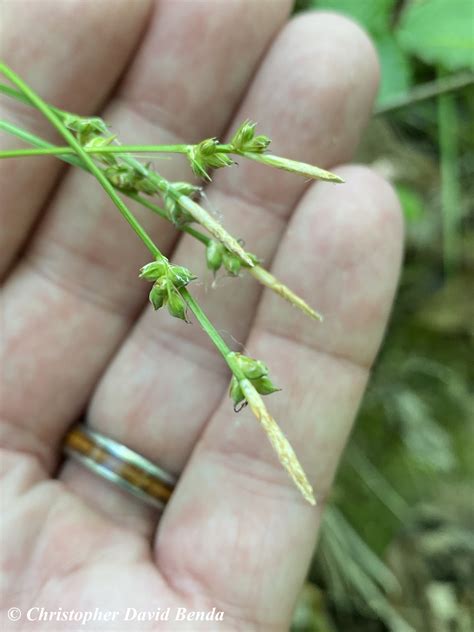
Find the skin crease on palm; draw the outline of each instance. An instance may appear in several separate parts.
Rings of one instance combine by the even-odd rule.
[[[211,205],[220,212],[225,226],[261,257],[273,272],[326,316],[323,324],[315,324],[248,278],[220,280],[212,290],[201,245],[143,209],[134,209],[163,252],[201,277],[190,288],[227,342],[241,341],[247,353],[265,361],[281,391],[266,400],[302,462],[320,501],[315,508],[305,503],[282,470],[259,426],[247,409],[236,416],[226,395],[229,373],[197,324],[187,325],[147,306],[148,285],[137,278],[139,269],[150,257],[92,177],[46,157],[1,162],[0,185],[2,301],[1,460],[3,629],[72,630],[72,623],[9,623],[8,607],[77,610],[165,609],[224,610],[222,623],[132,622],[83,629],[154,630],[159,629],[286,630],[316,542],[323,506],[383,334],[399,274],[403,229],[398,204],[390,186],[368,168],[348,164],[370,114],[378,84],[378,62],[368,37],[348,19],[327,13],[310,13],[289,20],[290,0],[155,0],[116,1],[2,0],[1,57],[48,101],[79,114],[101,113],[123,143],[195,142],[210,136],[226,137],[245,117],[258,121],[258,130],[272,137],[272,152],[334,170],[346,180],[344,185],[314,183],[248,162],[217,172],[207,192]],[[165,512],[161,516],[73,462],[60,460],[60,445],[66,429],[83,414],[94,427],[182,476]],[[5,98],[0,101],[0,116],[47,138],[56,138],[38,114]],[[155,159],[155,167],[171,180],[190,180],[190,170],[181,160]],[[18,142],[1,136],[1,148],[18,147]]]

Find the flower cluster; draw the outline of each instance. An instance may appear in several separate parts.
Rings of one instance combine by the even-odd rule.
[[[232,353],[232,357],[236,362],[246,379],[248,379],[257,392],[263,395],[267,395],[280,390],[279,388],[274,385],[268,375],[269,370],[265,363],[259,360],[254,359],[239,353]],[[246,399],[239,381],[234,374],[232,378],[229,391],[229,394],[234,403],[234,411]]]
[[[223,243],[226,251],[223,255],[226,267],[232,275],[237,276],[242,263],[252,269],[254,262],[243,249],[238,241],[231,236],[208,212],[195,202],[194,198],[202,192],[201,187],[185,182],[169,182],[151,169],[149,164],[145,166],[124,151],[123,156],[111,152],[97,153],[97,160],[105,164],[103,173],[114,187],[128,195],[142,193],[149,195],[159,194],[163,198],[166,216],[176,227],[180,228],[192,222],[197,222],[207,229],[216,239]],[[234,163],[227,154],[229,146],[220,145],[216,138],[209,138],[195,145],[185,145],[194,173],[210,180],[207,169],[228,166]],[[112,143],[116,138],[110,135],[106,136],[107,128],[102,120],[97,118],[86,119],[66,115],[66,126],[75,132],[78,140],[87,149],[102,148]]]
[[[84,145],[98,136],[107,133],[107,128],[103,120],[98,117],[82,117],[71,114],[65,114],[63,117],[63,122],[66,127],[75,133],[77,138],[81,145]]]
[[[190,270],[184,267],[170,264],[166,257],[162,256],[147,264],[141,268],[139,276],[143,279],[154,282],[148,298],[156,311],[163,306],[167,305],[169,313],[173,316],[186,321],[186,303],[178,290],[184,287],[191,281],[197,278]]]
[[[148,195],[155,195],[158,191],[158,187],[148,176],[144,176],[139,170],[127,164],[121,164],[116,161],[115,163],[105,169],[104,173],[109,181],[118,189],[126,193],[144,193]],[[102,160],[104,161],[111,157],[115,161],[113,154],[105,154]],[[89,144],[84,147],[89,148]]]
[[[238,276],[242,266],[248,266],[238,256],[232,253],[220,242],[210,239],[206,248],[206,257],[207,267],[215,273],[223,266],[231,276]],[[251,253],[246,253],[255,266],[261,261],[256,256]]]
[[[271,141],[266,135],[259,135],[255,136],[255,131],[256,123],[246,120],[238,129],[235,133],[231,141],[231,145],[236,152],[263,153],[268,147]]]
[[[126,193],[144,193],[148,195],[154,195],[160,190],[157,184],[150,176],[150,164],[141,171],[135,166],[125,163],[118,154],[109,153],[95,154],[97,161],[105,165],[104,174],[114,187]],[[69,115],[65,115],[64,120],[65,125],[76,134],[77,139],[86,150],[90,150],[108,146],[116,140],[116,135],[106,135],[108,131],[106,126],[102,119],[95,117],[85,118]]]
[[[199,177],[209,181],[211,180],[207,169],[219,168],[233,165],[233,160],[227,154],[219,150],[219,141],[215,138],[209,138],[195,145],[189,145],[187,153],[193,172]]]

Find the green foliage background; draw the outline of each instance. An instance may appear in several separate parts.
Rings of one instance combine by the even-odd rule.
[[[396,188],[405,214],[407,233],[406,255],[394,313],[335,486],[324,521],[319,547],[293,623],[294,631],[413,630],[426,632],[471,631],[474,627],[474,501],[472,490],[474,463],[473,415],[474,353],[474,2],[470,0],[301,0],[295,3],[295,11],[319,9],[336,11],[352,18],[371,34],[381,59],[382,77],[375,114],[357,158],[388,176]]]

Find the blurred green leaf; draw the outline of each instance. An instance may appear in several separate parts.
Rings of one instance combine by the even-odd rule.
[[[411,454],[424,466],[439,472],[449,472],[456,464],[456,459],[452,445],[452,440],[448,432],[432,417],[430,409],[421,396],[412,391],[406,390],[397,394],[394,399],[398,409],[398,416],[401,423],[401,436]]]
[[[315,8],[336,11],[341,13],[350,17],[359,23],[374,36],[385,34],[389,27],[392,10],[395,4],[395,0],[364,0],[313,0],[311,6]]]
[[[314,0],[311,4],[312,8],[335,11],[343,14],[357,22],[372,35],[378,52],[382,70],[381,75],[381,83],[378,98],[379,104],[391,98],[407,92],[412,87],[412,75],[410,61],[407,55],[401,48],[391,32],[391,21],[395,0],[379,0],[375,2],[371,0]]]
[[[351,601],[363,604],[385,621],[390,630],[401,632],[416,632],[398,614],[386,597],[387,592],[397,593],[400,587],[394,575],[382,560],[371,550],[339,509],[333,505],[329,505],[325,510],[321,527],[321,543],[318,553],[319,562],[324,569],[329,580],[328,590],[334,600],[341,606],[346,608]]]
[[[400,184],[396,186],[397,193],[403,210],[405,219],[409,222],[415,222],[421,219],[425,210],[422,196],[416,192],[413,188],[405,185]]]
[[[461,251],[459,245],[460,227],[463,209],[462,210],[461,193],[459,179],[459,135],[458,124],[459,112],[455,96],[448,94],[438,97],[438,123],[439,145],[441,157],[441,197],[443,252],[443,260],[446,274],[452,274],[459,265]]]
[[[405,93],[412,87],[412,74],[410,61],[406,53],[402,50],[392,34],[387,32],[376,39],[375,43],[378,51],[381,67],[381,80],[378,97],[378,105],[382,104],[383,102],[401,94]]]
[[[467,68],[474,69],[474,3],[470,0],[420,0],[409,3],[402,15],[400,25],[396,32],[397,39],[404,50],[415,55],[427,63],[436,65],[452,70]]]

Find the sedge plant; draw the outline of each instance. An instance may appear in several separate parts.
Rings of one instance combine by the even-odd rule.
[[[315,505],[313,490],[290,444],[267,408],[262,397],[279,390],[270,377],[268,368],[263,361],[232,351],[212,324],[188,288],[197,277],[191,270],[174,264],[165,257],[125,203],[124,198],[130,198],[172,223],[178,230],[188,233],[203,244],[208,268],[215,273],[223,267],[230,276],[238,277],[245,269],[257,280],[315,320],[322,317],[300,297],[261,266],[258,256],[244,249],[241,241],[228,233],[218,220],[202,206],[203,187],[186,182],[170,182],[149,165],[139,160],[140,154],[168,153],[185,155],[193,173],[205,183],[210,181],[212,170],[235,166],[233,157],[237,156],[313,179],[342,182],[337,175],[314,166],[270,154],[268,150],[271,141],[266,135],[256,135],[256,124],[248,120],[243,122],[227,144],[215,138],[208,138],[196,144],[158,145],[122,145],[100,117],[85,117],[59,109],[47,103],[8,66],[0,61],[0,71],[14,87],[0,84],[0,92],[37,109],[63,137],[66,145],[57,146],[7,121],[0,121],[0,130],[18,137],[33,147],[0,152],[0,158],[53,155],[86,171],[96,178],[124,218],[149,251],[152,259],[141,268],[138,276],[152,284],[148,299],[155,310],[166,308],[171,316],[187,321],[191,312],[227,363],[232,375],[229,390],[235,412],[248,405],[266,433],[280,461],[305,499]]]

